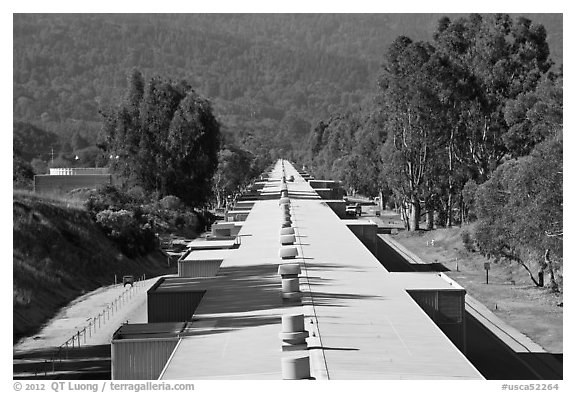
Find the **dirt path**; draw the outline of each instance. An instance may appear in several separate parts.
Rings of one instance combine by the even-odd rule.
[[[124,287],[120,284],[100,288],[85,295],[73,301],[63,309],[43,327],[39,333],[32,337],[27,337],[19,341],[13,348],[14,354],[51,347],[57,347],[64,344],[68,341],[71,348],[72,342],[71,338],[81,332],[80,341],[80,346],[91,346],[109,344],[112,335],[124,322],[135,323],[147,323],[146,291],[159,279],[157,278],[136,282],[133,288]],[[76,337],[73,343],[77,346],[78,341]]]

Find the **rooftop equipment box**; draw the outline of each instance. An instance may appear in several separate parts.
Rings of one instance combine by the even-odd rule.
[[[196,284],[191,283],[189,278],[184,278],[162,277],[147,292],[147,301],[148,323],[167,322],[178,322],[191,321],[195,311],[203,297],[205,292],[204,290],[198,290]]]
[[[254,207],[255,201],[237,201],[234,206],[234,210],[249,210],[253,208]]]
[[[241,228],[241,225],[238,225],[233,222],[221,222],[212,225],[211,229],[211,233],[208,240],[223,238],[229,239],[230,238],[234,239],[234,238],[239,232]]]
[[[220,250],[199,250],[193,251],[186,255],[186,257],[182,258],[178,261],[178,273],[179,277],[199,278],[200,277],[214,277],[218,271],[219,268],[224,259],[229,257],[231,250],[227,249]]]
[[[210,277],[214,277],[218,271],[223,259],[192,260],[184,259],[183,261],[182,259],[178,261],[178,276],[183,278],[186,277],[191,278]]]
[[[230,222],[241,221],[245,221],[250,212],[251,211],[241,210],[231,210],[226,212],[226,221]]]
[[[207,238],[198,238],[194,240],[188,244],[188,249],[192,251],[195,250],[209,250],[228,249],[237,248],[239,245],[239,239],[233,236],[229,238],[217,238],[207,235]]]
[[[148,324],[126,324],[121,326],[113,335],[111,342],[111,358],[112,380],[153,380],[158,378],[177,344],[186,327],[187,323],[152,323]]]

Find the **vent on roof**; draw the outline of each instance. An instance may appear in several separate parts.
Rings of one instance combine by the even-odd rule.
[[[298,301],[301,299],[302,295],[299,284],[299,277],[293,278],[282,278],[282,299],[290,301]]]
[[[308,331],[305,330],[304,325],[304,316],[301,314],[282,315],[282,330],[279,335],[283,342],[282,347],[283,351],[290,350],[297,350],[306,349],[306,339],[309,335]]]
[[[296,240],[294,235],[284,235],[280,237],[280,241],[282,245],[293,245]]]
[[[286,357],[281,359],[282,375],[283,380],[289,380],[310,379],[310,367],[309,356],[300,356],[298,357]]]
[[[285,264],[280,264],[278,267],[278,274],[283,278],[293,278],[298,276],[301,272],[300,265],[296,263],[283,263]]]
[[[295,258],[298,254],[297,248],[293,246],[289,246],[291,247],[281,247],[279,250],[279,254],[280,258],[285,259],[291,259]]]
[[[294,228],[290,227],[286,227],[288,228],[282,228],[280,231],[280,235],[291,235],[295,234]]]

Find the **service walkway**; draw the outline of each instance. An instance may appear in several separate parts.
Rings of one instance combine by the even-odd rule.
[[[195,314],[190,336],[181,339],[160,378],[169,380],[184,379],[282,379],[281,359],[291,354],[282,351],[280,336],[282,314],[304,313],[306,329],[310,332],[307,352],[310,356],[312,377],[316,379],[483,379],[480,374],[406,292],[405,287],[418,285],[418,278],[396,280],[395,275],[387,272],[376,259],[318,196],[289,163],[284,161],[286,177],[294,176],[295,182],[287,182],[291,205],[292,219],[297,241],[298,258],[292,261],[301,265],[300,288],[304,295],[301,306],[287,305],[281,300],[281,280],[276,271],[282,262],[278,255],[281,214],[277,198],[269,198],[280,193],[282,166],[279,160],[262,192],[267,199],[256,201],[241,230],[242,245],[224,259],[216,277],[197,281],[207,291]]]

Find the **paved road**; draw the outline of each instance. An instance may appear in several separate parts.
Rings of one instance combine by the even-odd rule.
[[[63,344],[78,332],[86,328],[86,338],[82,335],[80,340],[81,346],[87,346],[109,344],[112,333],[126,321],[133,323],[147,323],[146,291],[156,282],[158,277],[135,283],[134,288],[124,287],[120,284],[100,288],[85,295],[73,301],[63,309],[51,320],[42,329],[38,334],[23,339],[13,347],[14,353],[59,346]],[[96,318],[95,327],[88,328],[90,323]],[[97,320],[100,313],[100,321]]]

